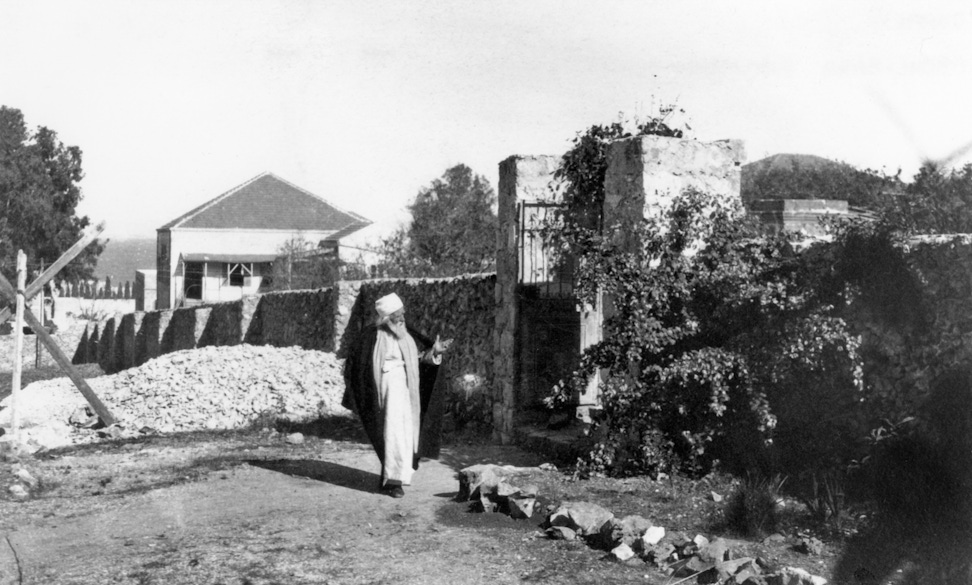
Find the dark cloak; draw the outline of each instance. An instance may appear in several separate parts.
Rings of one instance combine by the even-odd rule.
[[[348,353],[344,369],[345,389],[343,405],[357,414],[380,461],[384,461],[384,449],[383,422],[380,415],[378,393],[371,362],[378,334],[378,326],[372,325],[363,330],[359,338]],[[441,431],[446,375],[439,374],[443,367],[419,361],[420,429],[417,457],[413,466],[418,469],[418,457],[438,459],[441,443]],[[408,327],[408,332],[414,339],[420,353],[429,350],[435,342],[426,336]]]

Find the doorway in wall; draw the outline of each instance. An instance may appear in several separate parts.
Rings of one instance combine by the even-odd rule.
[[[202,300],[203,286],[204,264],[200,262],[186,262],[184,266],[184,270],[183,299]]]

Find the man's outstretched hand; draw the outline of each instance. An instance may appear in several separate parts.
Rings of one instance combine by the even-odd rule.
[[[440,355],[446,352],[453,343],[453,339],[441,340],[437,334],[432,350],[434,355]]]

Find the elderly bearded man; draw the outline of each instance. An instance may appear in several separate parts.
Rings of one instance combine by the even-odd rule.
[[[382,465],[379,487],[381,491],[397,499],[404,496],[403,485],[410,485],[413,471],[417,469],[420,456],[436,457],[438,449],[437,424],[434,437],[430,437],[426,427],[431,427],[430,404],[441,404],[441,396],[438,401],[432,400],[438,368],[443,354],[452,345],[452,339],[442,341],[437,337],[433,342],[406,327],[403,302],[393,293],[378,300],[375,305],[378,316],[376,324],[365,329],[358,343],[347,359],[345,373],[346,388],[345,406],[357,412]],[[422,344],[424,351],[419,351],[416,341]]]

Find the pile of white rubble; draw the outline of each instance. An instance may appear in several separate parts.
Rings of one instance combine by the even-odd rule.
[[[88,383],[127,433],[148,432],[171,432],[241,428],[260,420],[270,422],[275,419],[308,420],[321,416],[351,414],[340,405],[343,394],[342,362],[331,353],[288,347],[237,345],[186,350],[163,355],[144,364],[112,375],[89,379]],[[83,428],[87,403],[67,377],[30,384],[21,391],[17,407],[21,423],[19,441],[39,447],[50,448],[98,439],[94,431]],[[9,396],[0,403],[0,426],[9,433],[11,414]]]

